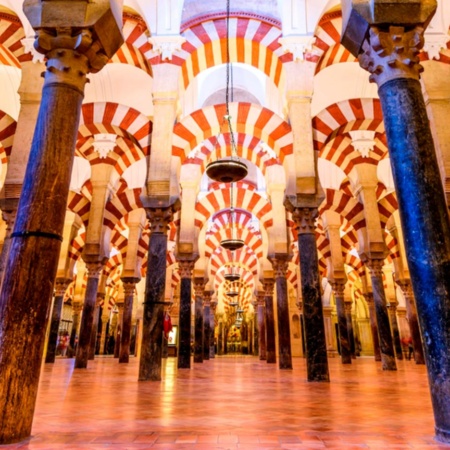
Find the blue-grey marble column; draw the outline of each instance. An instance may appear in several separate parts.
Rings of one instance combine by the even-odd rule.
[[[277,309],[278,331],[278,342],[279,364],[279,369],[292,369],[291,337],[290,330],[289,300],[288,295],[286,275],[288,267],[288,255],[277,255],[271,260],[274,272],[277,296]]]
[[[224,354],[224,328],[223,321],[222,317],[219,321],[218,328],[218,354],[219,356]]]
[[[420,331],[413,291],[412,286],[410,280],[406,279],[398,283],[402,289],[404,295],[406,306],[407,317],[414,350],[414,359],[417,364],[425,364],[425,360],[423,347],[421,334]]]
[[[211,360],[215,358],[216,349],[215,351],[215,314],[217,306],[217,302],[215,301],[211,301],[210,306],[210,352],[209,356]],[[212,291],[211,294],[212,296]]]
[[[210,360],[210,340],[211,334],[210,325],[211,303],[211,296],[212,292],[204,289],[203,294],[203,327],[204,325],[203,332],[203,360]]]
[[[370,26],[368,32],[363,33],[364,41],[358,42],[354,53],[362,52],[359,58],[361,66],[371,73],[370,80],[376,82],[381,103],[391,164],[399,207],[408,266],[415,298],[423,342],[434,414],[437,439],[444,442],[450,442],[450,268],[449,260],[450,250],[450,220],[425,103],[419,78],[422,69],[418,56],[424,42],[423,32],[437,5],[429,5],[428,9],[414,16],[417,10],[411,9],[410,13],[417,22],[418,26],[405,28],[401,26],[382,27]]]
[[[397,304],[398,304],[396,300],[391,300],[388,306],[388,310],[390,321],[392,333],[394,348],[397,360],[403,360],[403,353],[401,341],[400,337],[400,333],[397,320]]]
[[[99,321],[100,319],[100,313],[101,305],[104,301],[105,297],[105,293],[97,292],[95,308],[94,309],[93,323],[92,325],[90,345],[89,354],[88,360],[94,360],[97,341]]]
[[[180,301],[179,324],[179,338],[178,361],[178,368],[190,368],[191,364],[191,308],[192,286],[192,272],[195,264],[194,260],[178,260],[179,270],[181,278]]]
[[[331,282],[331,283],[335,296],[336,306],[338,321],[339,338],[341,354],[341,362],[344,364],[351,364],[351,348],[350,341],[348,333],[348,327],[347,318],[345,312],[344,296],[345,284],[345,280],[335,280]]]
[[[320,284],[320,279],[318,265],[318,260],[314,221],[317,216],[317,208],[309,207],[303,208],[294,208],[292,216],[298,227],[298,241],[300,264],[303,308],[304,324],[305,344],[307,364],[307,377],[308,381],[329,382],[329,375],[327,353]]]
[[[259,358],[261,360],[266,360],[266,337],[265,314],[265,291],[257,291],[257,320],[258,336]]]
[[[59,328],[62,312],[64,295],[67,288],[71,281],[70,279],[61,278],[57,278],[55,284],[55,293],[52,312],[50,328],[46,354],[45,363],[54,363],[56,354],[57,344],[58,340]]]
[[[151,231],[149,243],[144,306],[143,311],[141,352],[138,381],[161,381],[163,330],[165,298],[167,239],[168,226],[173,218],[173,207],[163,208],[145,208],[150,223]]]
[[[368,306],[372,338],[374,353],[374,357],[375,361],[381,361],[381,353],[379,341],[378,328],[376,317],[375,306],[374,300],[372,291],[367,293],[363,295]]]
[[[87,368],[91,344],[92,329],[94,322],[95,310],[97,302],[97,294],[100,275],[104,266],[103,262],[98,261],[94,262],[86,262],[87,272],[87,281],[80,329],[77,350],[76,348],[75,368]]]
[[[139,278],[133,278],[127,277],[122,279],[124,294],[124,306],[122,324],[122,329],[120,345],[119,359],[119,363],[128,363],[130,354],[130,345],[132,322],[132,315],[134,296],[136,284],[139,282]]]
[[[194,305],[195,309],[194,326],[194,363],[203,363],[204,347],[204,322],[203,299],[204,292],[205,282],[204,278],[194,277],[194,295],[195,301]]]
[[[346,302],[344,298],[344,307],[347,326],[347,331],[350,344],[351,355],[352,359],[356,359],[356,349],[354,333],[353,327],[352,312],[352,301],[347,301]]]
[[[266,334],[266,362],[272,364],[276,363],[276,350],[275,333],[274,310],[273,300],[274,284],[274,279],[270,279],[266,278],[263,282],[265,294],[265,312]]]
[[[366,262],[370,275],[372,284],[373,296],[378,329],[378,334],[380,345],[382,368],[384,370],[397,370],[393,343],[385,292],[383,282],[382,274],[383,260],[379,259],[372,259]]]

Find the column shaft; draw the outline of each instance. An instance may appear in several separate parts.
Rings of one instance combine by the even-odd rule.
[[[180,301],[179,330],[179,343],[178,364],[178,368],[190,368],[191,344],[191,297],[192,293],[191,284],[191,278],[181,278]]]
[[[269,282],[265,281],[265,308],[266,330],[266,361],[271,364],[276,363],[276,353],[275,330],[274,314],[273,295],[273,279]]]
[[[356,349],[354,332],[353,327],[352,315],[351,311],[352,307],[352,303],[350,302],[344,302],[345,314],[347,326],[347,331],[350,344],[351,355],[352,359],[356,359]]]
[[[145,298],[143,316],[143,329],[141,351],[139,370],[139,381],[161,381],[162,351],[165,288],[166,276],[166,267],[167,235],[165,229],[157,233],[152,224],[152,232],[150,236],[146,279]],[[154,217],[149,215],[150,221],[157,221]]]
[[[265,307],[263,303],[264,299],[263,297],[262,301],[258,301],[257,311],[258,327],[258,333],[259,355],[259,360],[266,360],[266,336],[265,317],[265,313],[264,309]]]
[[[54,363],[56,354],[57,345],[59,328],[62,312],[64,293],[61,289],[54,298],[50,329],[47,347],[47,351],[45,361],[45,363]]]
[[[375,361],[381,361],[381,352],[379,343],[379,339],[377,322],[376,317],[375,306],[372,292],[365,295],[368,306],[369,312],[369,318],[371,327],[372,341],[373,339],[374,357]]]
[[[204,334],[203,345],[203,359],[205,360],[209,360],[210,358],[210,337],[211,333],[210,326],[210,306],[209,304],[205,304],[203,314],[204,314],[203,318],[204,330],[203,336]]]
[[[348,334],[348,326],[347,319],[345,311],[345,306],[343,292],[344,286],[340,287],[335,287],[335,293],[336,307],[338,319],[339,338],[340,342],[341,358],[341,362],[344,364],[351,364],[351,351],[350,340]]]
[[[223,332],[223,322],[221,321],[219,321],[218,328],[218,354],[219,356],[224,354],[224,349],[223,351],[224,345]]]
[[[195,306],[194,341],[194,363],[203,363],[204,343],[204,331],[203,308],[204,280],[202,279],[195,278],[194,283],[195,301],[194,308]]]
[[[120,346],[119,363],[129,363],[130,349],[131,328],[132,324],[132,314],[134,294],[135,284],[133,281],[129,282],[123,279],[125,293],[122,332]]]
[[[392,333],[395,352],[397,360],[403,360],[403,354],[401,342],[399,329],[397,319],[396,309],[396,305],[392,301],[388,308]]]
[[[96,347],[97,341],[98,328],[100,316],[100,310],[98,293],[97,295],[96,304],[94,309],[93,322],[92,326],[90,343],[89,356],[88,360],[94,360],[95,356]]]
[[[73,304],[73,318],[72,327],[69,344],[69,349],[71,349],[71,357],[75,356],[76,348],[76,347],[78,343],[78,336],[81,314],[82,306],[79,302]]]

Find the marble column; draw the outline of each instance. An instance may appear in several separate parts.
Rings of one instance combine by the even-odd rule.
[[[386,298],[383,282],[382,274],[383,260],[379,259],[371,259],[366,262],[369,272],[371,278],[375,311],[377,322],[381,356],[382,370],[397,370],[393,343],[388,314]]]
[[[55,284],[55,293],[53,305],[52,312],[49,335],[45,363],[54,363],[55,361],[60,322],[62,313],[64,295],[67,288],[71,281],[70,279],[61,278],[57,278]]]
[[[101,317],[102,323],[102,327],[100,341],[100,347],[99,354],[102,355],[106,353],[105,351],[106,341],[106,335],[107,327],[110,317],[110,310],[108,309],[108,305],[106,301],[103,306],[103,309]]]
[[[180,300],[179,327],[179,340],[178,363],[178,368],[190,368],[191,364],[191,304],[192,288],[191,283],[192,273],[195,262],[192,258],[187,260],[179,260],[178,262],[181,279]]]
[[[136,284],[139,282],[139,279],[133,278],[122,278],[123,287],[124,291],[124,308],[122,324],[122,331],[120,345],[119,359],[119,363],[129,363],[130,349],[131,330],[132,322],[132,315],[134,296]]]
[[[257,314],[258,332],[259,360],[266,360],[267,356],[266,355],[266,337],[265,314],[265,291],[257,291]]]
[[[210,351],[209,355],[210,359],[214,359],[215,357],[215,313],[217,306],[217,302],[215,301],[211,301],[210,306]]]
[[[149,243],[144,306],[143,312],[141,353],[140,358],[138,381],[161,381],[163,330],[166,277],[167,232],[169,223],[173,220],[174,207],[165,208],[145,208],[151,227],[151,232]]]
[[[194,277],[194,295],[195,301],[194,306],[195,310],[194,325],[194,363],[203,363],[204,345],[204,329],[203,306],[203,296],[204,292],[205,282],[204,278],[200,277]]]
[[[425,360],[422,341],[417,314],[413,291],[412,286],[410,280],[404,280],[398,283],[401,287],[404,295],[406,306],[406,312],[409,326],[410,330],[410,334],[412,339],[414,351],[414,359],[416,362],[416,364],[424,364]]]
[[[69,343],[69,348],[71,351],[71,357],[75,356],[75,352],[76,350],[75,346],[78,341],[79,329],[80,322],[83,305],[79,302],[74,301],[72,307],[73,313],[72,320],[73,318],[72,327]]]
[[[45,343],[45,335],[60,251],[81,106],[87,72],[100,70],[121,45],[123,41],[119,27],[110,11],[110,3],[88,4],[84,1],[72,1],[70,5],[59,1],[52,14],[42,15],[36,13],[35,3],[26,2],[23,8],[37,34],[36,49],[46,55],[47,59],[42,98],[13,232],[0,295],[0,426],[0,445],[21,441],[30,435]],[[88,9],[98,8],[96,17],[110,16],[110,20],[89,24],[89,28],[79,22],[76,28],[71,28],[71,20],[67,20],[69,10],[73,10],[75,4]],[[105,32],[103,24],[107,23],[108,31],[100,42],[96,34]],[[54,27],[55,19],[59,27]]]
[[[365,294],[364,293],[364,297],[368,306],[371,331],[372,337],[374,356],[375,361],[381,361],[381,352],[379,342],[378,327],[376,318],[375,305],[373,297],[373,293],[369,292]]]
[[[397,319],[397,308],[398,302],[395,300],[390,300],[388,307],[388,310],[390,321],[392,333],[394,347],[397,360],[403,360],[403,354],[402,347]]]
[[[272,264],[274,271],[275,281],[277,293],[277,308],[278,330],[278,342],[279,364],[279,369],[292,369],[291,337],[290,328],[290,322],[289,305],[287,285],[286,275],[288,267],[288,255],[278,255],[272,259]]]
[[[344,298],[344,307],[347,326],[347,330],[348,336],[350,343],[351,358],[356,360],[356,352],[355,339],[353,327],[352,312],[352,302],[351,300],[347,301]]]
[[[210,340],[211,332],[210,327],[211,301],[211,297],[212,291],[203,290],[203,326],[204,324],[203,333],[203,360],[210,360]]]
[[[89,355],[95,308],[96,308],[97,294],[99,278],[104,266],[101,262],[88,262],[86,264],[88,276],[83,307],[82,317],[77,349],[76,352],[75,368],[87,368]]]
[[[276,349],[275,334],[274,311],[273,299],[274,285],[274,279],[265,278],[263,282],[264,289],[265,293],[264,302],[265,300],[265,312],[266,334],[266,362],[272,364],[276,363]]]
[[[224,354],[224,345],[223,332],[224,334],[223,320],[223,316],[219,319],[218,330],[218,354],[219,356]]]
[[[398,20],[392,5],[384,5],[383,27],[377,27],[373,20],[365,18],[367,27],[357,40],[348,37],[362,24],[350,22],[346,27],[349,31],[344,38],[354,55],[359,57],[360,65],[371,73],[370,80],[377,83],[384,120],[386,135],[403,232],[406,254],[422,335],[435,420],[436,438],[443,442],[450,442],[450,339],[450,267],[449,263],[450,245],[450,221],[428,117],[419,79],[422,69],[418,55],[424,44],[424,31],[435,11],[436,2],[419,2],[419,9],[416,2],[410,1],[412,7],[408,11],[408,28],[400,25],[405,23],[403,16]],[[390,16],[393,22],[389,28],[385,25]]]
[[[17,209],[18,199],[9,199],[6,205],[2,205],[1,199],[0,203],[2,218],[5,221],[6,225],[5,235],[1,251],[0,258],[0,287],[1,284],[6,265],[8,255],[11,242],[11,235],[14,228],[17,213]]]
[[[317,216],[317,208],[309,207],[303,208],[294,208],[292,216],[298,228],[298,244],[299,250],[303,308],[304,323],[305,345],[307,364],[307,377],[308,381],[329,382],[329,375],[326,342],[320,285],[320,281],[318,265],[318,260],[314,221]]]
[[[93,322],[92,326],[90,343],[89,354],[88,360],[94,360],[95,356],[96,346],[97,342],[98,328],[100,317],[101,304],[103,304],[105,297],[104,293],[97,292],[96,301],[93,318]]]
[[[338,324],[341,359],[342,364],[351,364],[352,355],[351,354],[351,349],[350,340],[348,332],[348,323],[345,308],[344,293],[346,281],[344,280],[335,280],[331,282],[331,283],[335,296]]]

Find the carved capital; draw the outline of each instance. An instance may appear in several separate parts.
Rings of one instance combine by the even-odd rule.
[[[382,268],[383,270],[384,260],[380,259],[370,259],[366,261],[366,265],[369,271],[370,276],[373,277],[377,277],[382,278],[383,273]]]
[[[345,314],[351,314],[352,310],[353,301],[344,301],[344,306]]]
[[[211,309],[211,310],[214,314],[216,310],[218,305],[217,301],[211,301],[210,305]]]
[[[3,220],[6,224],[6,233],[5,238],[9,238],[11,234],[14,227],[15,222],[17,214],[17,209],[2,209],[2,218]]]
[[[153,36],[149,38],[149,42],[153,47],[153,51],[161,55],[161,61],[172,60],[172,57],[175,52],[181,50],[182,45],[186,40],[184,37],[175,35],[163,35],[159,36]]]
[[[96,302],[95,306],[98,307],[99,307],[104,304],[105,298],[106,297],[105,293],[101,292],[97,292]]]
[[[168,228],[169,223],[173,220],[173,214],[174,212],[172,207],[168,207],[166,208],[150,208],[146,209],[147,216],[150,222],[150,228],[152,233],[167,234],[169,227]]]
[[[195,277],[193,281],[193,284],[195,297],[199,297],[203,298],[204,296],[204,289],[206,284],[206,280],[202,277]]]
[[[304,208],[294,208],[292,212],[292,217],[297,226],[298,234],[315,234],[315,220],[318,215],[318,208],[306,207]]]
[[[274,279],[272,278],[265,278],[263,281],[263,286],[265,294],[265,296],[273,296],[274,288]]]
[[[211,306],[211,299],[213,292],[213,291],[208,290],[204,290],[203,295],[203,306]]]
[[[401,288],[405,298],[405,300],[410,301],[414,301],[414,295],[411,282],[409,279],[403,279],[405,280],[398,281],[398,283]]]
[[[332,287],[336,297],[341,298],[343,298],[345,289],[346,281],[347,280],[340,279],[336,280],[330,281],[330,283]]]
[[[63,297],[68,287],[72,280],[70,279],[62,278],[58,278],[55,280],[55,284],[54,288],[55,292],[55,297]]]
[[[286,274],[288,269],[289,264],[287,260],[287,257],[275,257],[270,259],[274,271],[274,275],[275,279],[280,278],[286,278]]]
[[[87,262],[86,265],[87,270],[88,278],[99,278],[104,267],[104,263],[96,261],[98,262]]]
[[[375,26],[371,26],[369,32],[369,37],[363,44],[363,52],[359,57],[359,61],[362,68],[366,70],[371,74],[369,80],[373,82],[377,83],[378,87],[391,80],[403,78],[407,78],[419,80],[423,68],[420,64],[418,55],[424,44],[424,28],[419,26],[407,31],[403,26],[390,26],[387,32]]]
[[[83,304],[80,302],[74,302],[73,301],[72,306],[73,315],[80,315],[83,308]]]
[[[369,310],[374,311],[375,306],[374,304],[374,300],[373,293],[368,293],[364,294],[364,296],[365,299],[367,304],[368,304]]]
[[[192,272],[194,268],[195,262],[196,261],[190,260],[178,260],[178,263],[179,271],[181,279],[190,279],[192,276]]]
[[[278,41],[281,46],[285,52],[293,53],[293,58],[295,62],[299,61],[303,61],[306,59],[306,55],[313,53],[313,46],[316,42],[316,38],[312,36],[307,35],[305,36],[291,36],[280,38]]]
[[[265,291],[257,291],[257,305],[260,306],[265,306]]]
[[[139,279],[131,277],[126,277],[121,279],[124,291],[124,293],[125,297],[134,296],[136,284],[139,282]]]

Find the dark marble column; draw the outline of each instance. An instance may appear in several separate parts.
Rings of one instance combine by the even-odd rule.
[[[315,237],[315,229],[314,222],[317,215],[317,208],[309,207],[303,208],[295,208],[293,211],[293,218],[298,228],[298,239],[302,292],[306,356],[307,362],[307,377],[308,381],[329,381],[329,375],[325,333],[319,275],[317,248]]]
[[[181,279],[180,300],[179,327],[179,340],[178,363],[178,368],[190,368],[191,364],[191,299],[192,293],[191,278],[195,262],[193,258],[188,260],[179,260],[178,262]]]
[[[45,334],[59,257],[82,100],[88,72],[100,70],[123,43],[118,25],[110,12],[110,3],[90,5],[83,1],[72,1],[69,6],[60,1],[51,14],[36,14],[36,3],[25,2],[23,9],[35,30],[37,37],[35,47],[47,56],[43,93],[20,199],[0,295],[0,412],[0,444],[8,444],[22,440],[30,435],[45,343]],[[91,11],[93,6],[99,12],[95,17],[110,17],[101,23],[108,23],[108,35],[100,42],[97,37],[97,32],[104,33],[104,26],[93,19],[87,28],[81,21],[76,28],[71,28],[72,21],[67,19],[67,10],[81,5]]]
[[[400,333],[397,320],[397,306],[398,304],[396,300],[391,300],[388,306],[388,310],[390,321],[392,333],[393,341],[396,357],[396,358],[403,361],[403,354],[400,336]]]
[[[211,301],[211,297],[212,291],[203,290],[203,326],[204,324],[203,333],[203,360],[210,360],[210,340],[211,332],[210,327]]]
[[[173,207],[165,208],[145,208],[151,227],[151,232],[149,244],[144,306],[143,314],[141,351],[138,381],[161,381],[163,330],[165,296],[166,274],[167,236],[168,225],[173,219]]]
[[[100,317],[101,304],[103,304],[105,297],[104,293],[97,292],[96,304],[94,310],[93,323],[91,333],[90,346],[89,351],[89,355],[88,360],[94,360],[97,341],[98,329]]]
[[[0,287],[2,280],[5,269],[9,251],[11,243],[11,237],[16,219],[18,203],[18,199],[0,199],[0,206],[1,210],[2,218],[6,224],[5,235],[1,251],[0,258]],[[5,189],[5,186],[2,188]]]
[[[265,291],[257,291],[257,312],[258,334],[259,356],[259,360],[266,360],[266,337],[265,314]]]
[[[119,363],[129,363],[130,349],[131,330],[132,322],[132,315],[134,296],[136,284],[140,281],[136,278],[126,278],[122,278],[123,287],[124,291],[124,309],[122,323],[122,331],[120,344]]]
[[[341,359],[342,364],[351,364],[351,350],[350,341],[348,333],[348,325],[345,310],[344,293],[346,281],[344,280],[335,280],[330,282],[335,294],[336,307],[338,319],[339,341],[340,343]]]
[[[223,322],[223,318],[220,318],[218,326],[218,354],[219,356],[224,354],[224,337],[223,335],[224,331]]]
[[[450,266],[449,262],[450,246],[450,220],[425,103],[419,78],[422,68],[418,55],[424,43],[423,33],[434,12],[435,6],[425,10],[421,1],[420,8],[410,10],[409,24],[416,23],[417,27],[387,26],[380,27],[369,26],[360,41],[352,49],[355,54],[360,53],[360,65],[371,73],[370,79],[377,83],[383,115],[389,153],[400,213],[407,259],[423,340],[434,414],[437,439],[444,442],[450,442],[450,332]],[[394,7],[388,12],[395,16]]]
[[[101,318],[102,324],[101,334],[100,341],[100,345],[99,354],[101,355],[106,354],[106,349],[105,351],[106,343],[106,332],[110,317],[110,311],[108,308],[107,302],[103,305]]]
[[[78,342],[78,337],[81,315],[83,305],[79,302],[73,302],[72,308],[73,310],[71,336],[70,334],[69,347],[70,353],[68,352],[71,357],[75,356],[76,347]]]
[[[275,334],[274,311],[273,299],[274,285],[274,279],[265,278],[263,282],[265,294],[264,301],[265,299],[265,312],[266,334],[266,362],[272,364],[276,363],[276,349]]]
[[[97,261],[95,262],[87,262],[86,264],[88,276],[83,307],[82,317],[78,343],[76,353],[75,368],[87,368],[89,355],[92,331],[97,298],[97,293],[100,275],[104,266],[102,262]]]
[[[407,317],[409,325],[414,351],[414,359],[416,362],[416,364],[425,364],[425,360],[423,347],[421,335],[419,327],[419,323],[417,315],[416,307],[412,287],[410,280],[404,280],[398,283],[401,287],[404,295],[406,306]]]
[[[354,332],[353,328],[352,311],[352,301],[347,301],[346,302],[344,298],[344,307],[347,326],[347,331],[350,343],[351,358],[356,360],[356,350]]]
[[[288,267],[288,255],[277,255],[271,260],[274,272],[277,296],[277,308],[278,330],[279,369],[292,369],[291,339],[290,332],[290,324],[289,303],[287,285],[286,274]]]
[[[55,284],[55,293],[52,312],[50,328],[46,354],[45,363],[54,363],[55,361],[58,337],[60,321],[61,319],[64,295],[67,288],[71,281],[70,279],[61,278],[57,278]]]
[[[391,332],[385,292],[384,290],[382,274],[383,260],[379,259],[372,259],[366,262],[371,278],[376,317],[378,328],[378,334],[380,345],[382,368],[384,370],[397,370],[395,359],[394,349]]]
[[[373,293],[369,292],[369,293],[364,294],[364,297],[368,306],[369,313],[369,317],[371,328],[374,352],[374,357],[375,361],[381,361],[381,352],[379,343],[379,339],[377,322],[376,318],[375,305],[373,297]]]
[[[215,301],[211,301],[210,306],[210,351],[209,355],[210,359],[214,359],[215,357],[215,313],[217,306],[217,302]]]
[[[204,292],[205,282],[204,278],[194,277],[194,293],[195,299],[194,306],[195,310],[194,327],[194,363],[203,363],[204,347],[204,328],[203,305],[203,296]]]
[[[254,305],[255,311],[255,315],[253,321],[253,331],[252,329],[253,337],[253,353],[252,351],[253,356],[257,356],[259,357],[259,339],[258,318],[258,302],[255,302]]]

